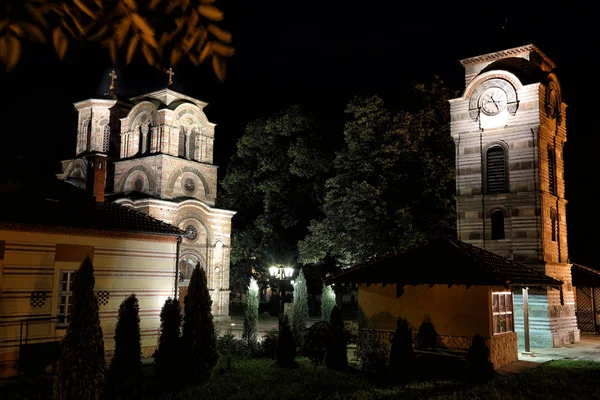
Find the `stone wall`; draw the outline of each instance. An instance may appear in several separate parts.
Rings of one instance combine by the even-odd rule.
[[[490,349],[490,360],[494,365],[494,369],[497,370],[518,360],[518,355],[517,332],[512,332],[493,336],[486,341]]]

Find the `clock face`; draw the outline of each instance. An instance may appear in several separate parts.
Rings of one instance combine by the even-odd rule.
[[[480,97],[480,106],[483,113],[487,115],[493,116],[498,114],[506,108],[507,102],[507,96],[505,91],[500,88],[495,87],[487,89]]]

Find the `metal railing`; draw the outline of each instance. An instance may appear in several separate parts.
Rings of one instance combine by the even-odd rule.
[[[448,335],[424,334],[412,333],[415,349],[426,349],[439,350],[443,349],[454,350],[468,350],[472,343],[472,337]],[[375,346],[379,346],[381,351],[390,351],[395,331],[391,330],[367,329],[359,329],[358,336],[359,343],[369,343]]]
[[[58,358],[59,341],[55,338],[45,337],[43,342],[38,341],[34,343],[29,343],[29,327],[30,323],[46,321],[50,323],[55,320],[57,321],[65,317],[37,317],[25,319],[20,321],[19,349],[19,357],[17,365],[18,375],[24,374],[29,375],[36,374],[49,365],[53,366]]]

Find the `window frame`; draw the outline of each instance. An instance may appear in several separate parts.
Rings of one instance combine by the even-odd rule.
[[[502,292],[491,292],[492,331],[493,336],[514,332],[514,308],[513,293],[508,291]],[[501,322],[504,322],[504,331],[501,330]],[[496,297],[496,302],[494,302]],[[506,317],[510,316],[510,318]]]
[[[556,167],[556,157],[554,149],[551,145],[548,145],[548,183],[549,187],[548,188],[548,192],[552,195],[557,196],[557,190]]]
[[[504,212],[500,209],[494,209],[490,214],[491,236],[491,240],[502,240],[506,239],[506,225],[505,221],[506,217]],[[495,232],[499,232],[499,228],[496,228],[497,218],[495,218],[495,215],[501,215],[502,232],[501,237],[496,237]]]
[[[553,242],[557,242],[557,236],[558,232],[557,225],[558,221],[558,217],[557,213],[555,209],[551,209],[550,212],[551,232],[551,241]]]
[[[66,328],[68,324],[68,319],[70,312],[69,308],[72,304],[73,292],[72,287],[77,270],[60,270],[59,272],[58,293],[56,309],[56,325],[57,329]],[[62,290],[62,285],[64,281],[63,277],[66,273],[67,277],[66,282],[67,285],[66,290]],[[65,312],[61,314],[60,310],[61,306],[65,308]],[[66,301],[60,301],[63,297]]]
[[[509,174],[508,155],[508,147],[504,143],[498,142],[488,144],[483,151],[482,158],[482,168],[483,174],[482,178],[483,188],[483,194],[501,194],[510,192]],[[497,148],[502,151],[504,163],[503,165],[504,185],[503,189],[500,191],[495,190],[490,192],[489,176],[490,177],[488,165],[489,161],[489,153]]]

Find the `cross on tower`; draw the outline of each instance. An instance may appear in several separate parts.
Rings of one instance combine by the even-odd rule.
[[[166,72],[169,76],[168,86],[173,84],[172,77],[175,74],[172,68],[170,67]]]
[[[109,75],[111,78],[111,83],[109,89],[110,92],[113,93],[115,88],[115,80],[117,79],[117,75],[114,69],[114,67],[109,74]]]

